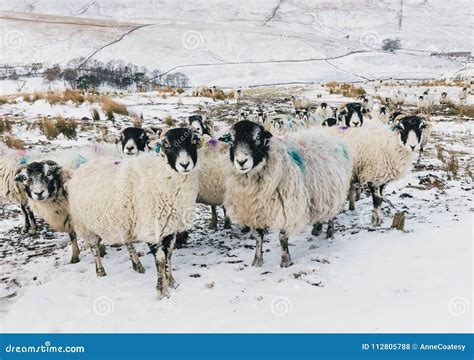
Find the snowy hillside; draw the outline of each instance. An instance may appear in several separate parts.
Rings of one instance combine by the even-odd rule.
[[[225,86],[246,86],[259,84],[324,81],[335,80],[356,81],[368,78],[435,78],[454,73],[464,67],[465,63],[459,60],[430,56],[431,52],[473,51],[470,1],[452,3],[443,1],[359,1],[353,2],[315,1],[271,1],[249,2],[220,1],[211,7],[207,1],[191,1],[181,2],[157,0],[136,2],[132,1],[85,1],[66,2],[54,1],[15,2],[0,0],[0,32],[3,39],[0,64],[18,65],[36,62],[47,64],[66,64],[69,60],[82,56],[104,61],[120,59],[164,71],[181,71],[188,75],[192,84],[209,83]],[[387,38],[400,39],[402,48],[393,54],[381,51],[382,41]]]

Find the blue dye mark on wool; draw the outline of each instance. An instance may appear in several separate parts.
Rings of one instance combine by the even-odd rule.
[[[76,168],[77,168],[86,163],[87,162],[87,158],[86,157],[79,154],[76,160]]]
[[[160,153],[161,145],[162,144],[157,143],[155,148],[155,152],[158,154]]]
[[[342,143],[339,143],[334,149],[334,154],[335,152],[336,156],[346,158],[344,159],[349,160],[349,153],[346,144]]]
[[[28,161],[26,157],[22,157],[21,159],[20,157],[19,164],[22,165],[27,164],[28,162]]]
[[[299,167],[301,171],[304,171],[305,169],[305,162],[299,150],[295,148],[291,148],[287,150],[287,152],[293,162]]]

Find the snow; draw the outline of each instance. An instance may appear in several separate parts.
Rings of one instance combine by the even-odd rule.
[[[200,204],[187,246],[173,253],[173,275],[180,284],[169,299],[157,300],[155,264],[145,244],[136,243],[146,274],[133,272],[125,247],[109,247],[103,262],[108,276],[97,279],[92,255],[80,240],[81,263],[69,265],[70,251],[68,235],[56,233],[40,220],[38,237],[21,234],[22,217],[18,205],[0,203],[0,253],[2,277],[0,288],[0,332],[449,332],[472,332],[473,262],[472,226],[473,222],[472,179],[467,170],[473,159],[472,139],[474,119],[456,115],[438,104],[440,94],[447,91],[449,99],[458,105],[460,86],[431,86],[430,91],[437,105],[431,117],[434,131],[423,158],[404,178],[387,186],[383,206],[384,224],[374,230],[370,224],[372,204],[370,194],[364,192],[354,212],[346,210],[337,218],[335,240],[312,236],[309,226],[289,239],[294,266],[283,270],[279,266],[280,251],[276,233],[266,236],[263,268],[250,267],[255,244],[251,234],[243,234],[235,224],[231,230],[222,229],[222,209],[218,230],[209,230],[210,209]],[[363,0],[354,2],[276,0],[261,2],[221,1],[211,8],[206,1],[182,1],[154,0],[141,2],[118,0],[61,2],[44,0],[17,2],[0,0],[0,65],[21,66],[35,62],[66,65],[73,58],[92,55],[97,61],[120,60],[172,72],[181,71],[189,77],[191,85],[216,85],[231,89],[242,87],[243,100],[214,101],[209,98],[191,96],[191,90],[177,96],[153,91],[142,93],[101,88],[101,92],[126,105],[130,113],[144,116],[144,126],[161,124],[168,115],[181,122],[193,113],[202,113],[214,120],[220,135],[236,120],[239,109],[261,106],[274,111],[290,112],[290,95],[306,97],[313,103],[325,101],[334,106],[355,99],[332,94],[320,82],[337,81],[357,82],[370,94],[384,98],[400,91],[408,95],[403,109],[414,113],[417,97],[427,88],[412,81],[382,86],[376,93],[370,79],[420,79],[473,77],[474,67],[465,59],[430,56],[431,52],[472,51],[471,3],[467,0],[456,2],[415,0],[400,2]],[[133,124],[130,117],[116,116],[115,122],[107,121],[99,103],[53,104],[41,100],[30,103],[14,94],[15,101],[0,105],[0,118],[12,120],[14,136],[24,141],[29,149],[41,152],[105,141],[112,142],[120,128]],[[77,140],[46,139],[37,126],[39,119],[59,116],[76,119],[80,123]],[[64,90],[63,81],[47,82],[38,76],[13,80],[0,80],[0,95]],[[457,178],[449,178],[435,146],[442,147],[445,158],[455,153],[460,165]],[[400,38],[403,48],[393,53],[381,52],[379,43],[386,38]],[[406,232],[389,229],[395,212],[406,213]],[[90,121],[92,107],[100,111],[101,121]],[[439,186],[429,185],[426,179],[437,179]],[[474,105],[474,97],[470,93],[466,104]]]

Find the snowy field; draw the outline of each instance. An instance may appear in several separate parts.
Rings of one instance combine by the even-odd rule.
[[[335,240],[328,240],[323,236],[313,237],[309,227],[290,239],[293,266],[284,270],[279,267],[280,249],[276,234],[270,234],[265,243],[264,264],[262,268],[251,268],[255,242],[250,234],[242,234],[238,225],[226,231],[221,220],[217,231],[208,230],[210,215],[208,207],[200,205],[187,247],[173,252],[175,278],[180,284],[169,299],[157,300],[155,291],[156,273],[154,261],[144,244],[136,244],[147,273],[140,274],[133,272],[125,247],[109,247],[103,262],[108,275],[103,278],[96,278],[92,253],[81,244],[81,263],[69,265],[70,249],[67,235],[55,233],[44,225],[39,236],[32,238],[21,233],[20,211],[18,205],[4,204],[0,228],[2,269],[1,314],[2,332],[256,332],[470,332],[472,324],[469,308],[472,303],[472,178],[467,169],[472,160],[472,137],[474,119],[450,115],[448,111],[439,107],[433,118],[433,134],[424,158],[405,178],[388,186],[383,210],[385,218],[382,227],[373,229],[370,224],[372,202],[369,194],[363,194],[355,212],[346,210],[337,218]],[[238,104],[233,100],[214,102],[207,98],[192,97],[189,93],[164,98],[155,92],[126,94],[115,98],[133,111],[144,113],[145,125],[160,124],[163,117],[172,116],[179,121],[199,109],[217,120],[218,132],[223,133],[234,120],[239,107],[253,108],[257,103],[281,111],[290,110],[289,94],[296,93],[335,105],[351,99],[328,94],[327,89],[316,86],[299,87],[271,87],[249,90],[247,99]],[[107,127],[110,136],[127,123],[124,118],[113,123],[104,120],[97,125],[82,119],[86,125],[75,141],[59,138],[50,142],[36,129],[28,131],[28,124],[43,116],[61,114],[79,119],[90,116],[91,104],[74,105],[66,104],[51,105],[42,99],[31,105],[20,100],[16,104],[3,104],[0,115],[14,117],[13,134],[32,148],[42,150],[74,146],[101,140],[102,128]],[[454,153],[460,163],[458,177],[449,179],[434,145],[442,145],[444,157]],[[413,102],[424,87],[381,87],[379,94],[388,95],[400,89],[409,95],[405,110],[413,110]],[[389,229],[395,211],[406,212],[406,233]],[[455,98],[459,87],[435,87],[431,89],[436,95],[446,90]]]
[[[431,115],[433,134],[423,157],[402,180],[387,185],[383,207],[384,221],[381,227],[371,228],[372,198],[365,190],[354,211],[345,210],[336,218],[334,240],[312,236],[309,226],[289,239],[293,267],[279,268],[280,246],[276,232],[267,235],[264,245],[264,267],[251,267],[256,241],[236,225],[224,230],[222,208],[217,231],[209,230],[210,208],[199,204],[187,246],[173,252],[173,272],[179,286],[169,298],[157,301],[155,263],[145,244],[136,243],[146,274],[133,272],[126,247],[108,247],[103,263],[108,276],[97,278],[92,254],[80,240],[81,262],[70,265],[70,243],[67,235],[55,232],[40,220],[39,235],[32,237],[21,232],[22,218],[18,204],[0,203],[0,332],[381,332],[465,333],[473,331],[473,164],[474,99],[472,85],[474,68],[471,56],[436,55],[432,53],[473,52],[472,0],[338,1],[273,0],[257,1],[220,1],[209,7],[209,1],[136,0],[20,1],[0,0],[0,122],[7,118],[12,128],[0,133],[0,141],[5,143],[10,135],[29,149],[44,152],[102,142],[113,142],[119,131],[143,116],[143,126],[160,125],[167,116],[182,122],[192,113],[204,114],[215,121],[217,133],[222,135],[235,122],[241,109],[263,108],[274,113],[292,113],[291,95],[306,97],[315,105],[325,102],[335,106],[358,99],[331,93],[323,84],[332,81],[355,83],[380,100],[400,92],[408,95],[402,110],[416,113],[416,100],[428,86],[418,83],[423,79],[463,79],[472,82],[466,104],[471,106],[471,116],[458,112],[460,86],[450,81],[428,87],[436,102]],[[80,58],[105,62],[113,60],[159,70],[165,74],[180,71],[188,77],[190,87],[182,94],[159,91],[140,92],[101,86],[100,92],[125,105],[134,118],[115,114],[115,121],[107,121],[98,96],[80,104],[31,100],[35,92],[62,91],[68,86],[63,80],[46,81],[41,77],[3,77],[5,69],[29,68],[37,62],[45,69],[59,63],[63,70],[71,60]],[[40,130],[40,121],[59,117],[78,121],[77,137],[48,139]],[[242,102],[191,96],[193,85],[217,85],[229,92],[241,87],[244,95]],[[405,232],[390,229],[395,212],[406,213]],[[393,52],[380,50],[384,39],[399,39],[402,47]],[[456,176],[446,170],[449,158],[457,159],[458,169]],[[441,106],[437,100],[444,91],[454,107]],[[394,79],[377,89],[372,79]],[[91,109],[98,109],[101,121],[91,120]]]

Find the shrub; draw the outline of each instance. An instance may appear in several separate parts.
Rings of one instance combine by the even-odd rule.
[[[125,105],[115,101],[109,97],[105,96],[102,99],[102,110],[108,114],[110,113],[114,114],[127,115],[129,114],[127,109]]]
[[[56,118],[56,128],[58,132],[63,134],[67,139],[76,139],[77,137],[77,129],[78,125],[75,119],[67,119],[67,120],[60,116]]]
[[[91,111],[92,116],[92,120],[95,121],[100,121],[100,116],[99,111],[95,108],[94,107]]]
[[[5,96],[0,96],[0,105],[1,105],[5,104],[9,102],[7,97]]]
[[[65,102],[70,101],[74,103],[75,104],[82,104],[84,101],[84,97],[80,92],[70,89],[65,89],[63,93],[63,98]]]
[[[177,88],[176,91],[178,94],[182,94],[186,91],[182,88]]]
[[[174,119],[170,116],[166,116],[168,117],[165,117],[164,122],[166,125],[171,127],[176,125],[176,123]]]
[[[12,124],[10,120],[6,119],[1,119],[0,122],[0,134],[2,134],[6,132],[11,132],[12,130]]]
[[[57,65],[54,66],[46,69],[43,74],[44,79],[50,82],[54,81],[59,79],[61,74],[61,68]]]
[[[474,118],[474,105],[460,105],[458,111],[459,115],[466,116],[464,117]]]
[[[55,104],[63,102],[63,98],[61,94],[61,93],[56,92],[52,91],[48,91],[46,97],[47,101],[51,104]]]
[[[58,137],[60,133],[59,131],[51,119],[45,118],[43,118],[39,125],[39,128],[42,134],[44,134],[48,140],[52,140],[57,138]]]
[[[75,80],[75,83],[76,87],[82,90],[88,90],[97,88],[101,83],[99,79],[96,76],[92,75],[84,75]]]
[[[401,48],[401,41],[398,39],[393,39],[387,38],[382,41],[382,50],[387,51],[394,52],[392,51],[397,50]]]
[[[24,149],[25,142],[23,140],[16,138],[13,136],[9,134],[10,135],[7,135],[4,141],[6,145],[10,148],[17,149]]]

